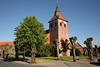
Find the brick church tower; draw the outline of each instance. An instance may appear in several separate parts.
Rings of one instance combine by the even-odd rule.
[[[67,23],[68,21],[62,16],[60,11],[59,10],[57,5],[56,8],[53,18],[48,22],[49,24],[49,28],[50,40],[49,38],[50,42],[50,43],[54,44],[55,40],[59,40],[58,41],[59,46],[60,56],[64,56],[65,55],[70,56],[70,51],[66,50],[64,53],[63,48],[64,50],[63,46],[67,44],[62,45],[64,44],[61,43],[66,41],[68,44],[69,40],[68,32]]]

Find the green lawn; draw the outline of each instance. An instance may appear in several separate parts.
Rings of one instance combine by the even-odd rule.
[[[56,57],[39,57],[39,59],[43,59],[50,60],[72,60],[72,56],[69,57],[65,56],[63,57],[58,58]]]
[[[65,56],[58,59],[57,57],[38,57],[38,59],[42,59],[49,60],[60,60],[64,61],[73,60],[73,56]],[[77,59],[81,60],[86,59],[88,59],[88,56],[77,56]]]
[[[60,60],[64,61],[73,60],[73,56],[65,56],[63,57],[58,58],[56,57],[36,57],[36,59],[40,59],[49,60]],[[77,56],[77,59],[81,60],[86,59],[88,59],[88,56]],[[31,57],[25,57],[25,59],[31,59]],[[19,58],[23,58],[22,54],[21,56],[20,54]]]
[[[82,56],[77,56],[77,58],[81,59],[79,60],[84,59],[90,59],[88,58],[90,57],[86,56],[80,55]]]
[[[25,59],[31,59],[31,57],[26,56]],[[21,55],[19,55],[19,58],[23,58],[23,56]]]

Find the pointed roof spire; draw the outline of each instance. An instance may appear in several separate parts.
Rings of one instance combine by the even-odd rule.
[[[56,0],[56,8],[55,13],[53,17],[49,22],[49,23],[55,20],[60,19],[64,21],[68,22],[61,14],[58,8],[58,0]]]
[[[58,0],[56,0],[56,7],[58,7]]]

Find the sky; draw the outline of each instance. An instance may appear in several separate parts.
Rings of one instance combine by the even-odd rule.
[[[14,41],[15,36],[14,35],[14,31],[15,33],[14,28],[15,28],[21,23],[26,16],[36,16],[37,20],[44,24],[44,26],[45,30],[49,28],[49,26],[48,21],[53,17],[56,7],[56,0],[0,0],[0,42],[5,42]],[[59,9],[61,12],[62,16],[68,20],[70,22],[66,23],[68,24],[68,27],[69,37],[76,36],[77,36],[78,40],[76,41],[78,42],[83,46],[85,46],[85,44],[83,44],[84,40],[89,37],[93,37],[94,41],[93,39],[93,45],[97,45],[100,46],[100,0],[59,0],[58,3]]]

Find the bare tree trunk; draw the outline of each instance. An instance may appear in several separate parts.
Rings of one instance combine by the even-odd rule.
[[[36,61],[35,62],[35,57],[34,46],[33,48],[34,44],[32,47],[32,53],[31,51],[32,54],[31,59],[31,63],[35,63]]]
[[[93,59],[93,52],[91,48],[90,50],[90,61],[94,60]]]
[[[25,46],[24,48],[23,58],[25,61]]]
[[[1,56],[3,59],[3,48],[1,52]]]
[[[72,43],[72,47],[73,57],[73,61],[76,62],[76,55],[74,45],[74,43],[72,39],[70,39],[71,45]]]
[[[60,58],[59,55],[59,46],[57,42],[57,54],[58,58]]]
[[[3,50],[3,59],[5,59],[5,50]]]
[[[74,45],[72,45],[73,55],[73,61],[76,62],[76,56],[75,49]]]
[[[16,55],[15,53],[16,59],[19,59],[18,54],[18,47],[16,45],[15,47]]]

